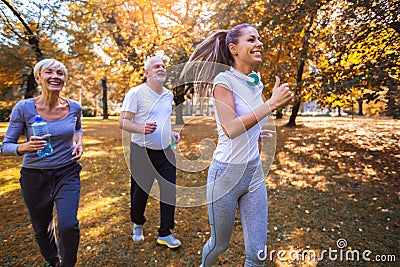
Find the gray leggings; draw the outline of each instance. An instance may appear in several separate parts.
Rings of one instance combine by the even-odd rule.
[[[211,238],[204,244],[202,255],[202,266],[207,267],[212,266],[218,256],[228,249],[234,221],[237,205],[239,209],[243,228],[246,254],[245,267],[258,266],[264,266],[264,262],[257,257],[261,250],[266,253],[268,218],[268,207],[266,185],[260,162],[259,160],[251,162],[245,165],[230,165],[213,160],[209,169],[207,185],[207,196],[208,210],[211,232]],[[257,179],[262,181],[257,187],[253,188],[250,185]]]

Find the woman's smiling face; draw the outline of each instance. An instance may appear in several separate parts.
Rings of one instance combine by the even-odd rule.
[[[36,77],[36,79],[37,83],[41,85],[42,88],[46,88],[51,91],[55,91],[60,90],[64,87],[66,79],[66,76],[64,72],[61,68],[53,67],[55,66],[51,66],[41,71],[39,77]]]
[[[241,29],[241,34],[238,40],[237,44],[232,44],[234,43],[229,44],[230,49],[232,54],[234,55],[234,59],[237,64],[239,60],[240,61],[253,65],[262,62],[262,56],[261,56],[263,48],[263,44],[260,40],[259,32],[254,28],[249,26]]]

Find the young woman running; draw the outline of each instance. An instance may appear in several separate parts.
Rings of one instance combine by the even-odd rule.
[[[245,266],[263,266],[266,253],[268,210],[266,184],[259,153],[258,144],[259,139],[270,135],[267,130],[262,130],[262,126],[272,112],[294,97],[287,83],[280,85],[280,80],[276,76],[276,81],[271,98],[264,103],[262,95],[263,85],[260,80],[259,74],[253,71],[254,67],[262,61],[263,46],[258,31],[252,26],[248,24],[240,24],[228,31],[217,31],[199,45],[192,54],[184,70],[184,74],[197,63],[203,64],[201,68],[196,69],[201,71],[211,70],[215,71],[218,67],[206,65],[215,63],[229,66],[226,71],[221,72],[213,79],[213,96],[218,133],[218,142],[208,174],[207,185],[207,200],[211,237],[204,245],[202,253],[202,267],[212,266],[219,255],[228,249],[236,210],[238,206],[243,227],[246,255]],[[209,74],[199,73],[198,77],[210,77]]]

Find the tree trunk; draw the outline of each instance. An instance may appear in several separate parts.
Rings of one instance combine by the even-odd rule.
[[[25,98],[26,99],[34,97],[35,93],[36,93],[36,89],[37,85],[35,80],[33,70],[32,71],[27,78],[27,89],[24,96]]]
[[[296,127],[296,123],[295,121],[301,105],[301,101],[300,100],[296,100],[293,106],[291,115],[289,121],[286,126],[289,127]]]
[[[338,113],[338,117],[341,117],[341,107],[339,106],[337,107]]]
[[[360,97],[358,100],[357,98],[358,106],[358,115],[360,116],[364,116],[363,111],[363,101]]]
[[[302,83],[302,76],[304,71],[304,67],[306,62],[308,51],[309,45],[309,41],[311,34],[311,28],[313,24],[314,19],[314,15],[311,15],[310,20],[305,30],[305,34],[303,42],[302,51],[301,49],[300,63],[298,69],[296,81],[295,97],[295,101],[289,121],[287,125],[285,126],[291,127],[295,127],[296,125],[296,121],[295,121],[299,111],[301,105]]]
[[[304,71],[305,60],[305,56],[301,58],[300,64],[298,70],[296,82],[295,98],[295,102],[292,111],[288,124],[285,126],[292,127],[296,127],[296,118],[298,114],[301,104],[301,96],[300,98],[302,83],[301,85],[302,79],[302,75]]]
[[[176,106],[175,111],[175,125],[182,125],[184,124],[183,115],[183,104],[178,104],[180,105]]]
[[[103,92],[103,96],[102,100],[103,104],[103,119],[107,120],[108,118],[108,114],[107,97],[107,79],[105,78],[103,78],[101,82],[102,82]]]
[[[174,94],[175,112],[175,124],[178,125],[182,125],[184,124],[183,115],[183,107],[185,92],[185,85],[181,85],[181,86],[176,87]]]

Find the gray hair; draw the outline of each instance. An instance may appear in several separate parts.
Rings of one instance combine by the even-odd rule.
[[[64,64],[61,62],[57,60],[53,59],[44,59],[40,61],[36,63],[36,64],[34,67],[34,75],[35,77],[39,77],[41,72],[51,67],[53,67],[61,69],[64,73],[67,78],[68,72]]]
[[[159,56],[154,56],[147,58],[144,63],[144,69],[145,71],[149,69],[151,60],[155,59],[156,58],[161,59],[159,60],[163,61],[161,57]]]

